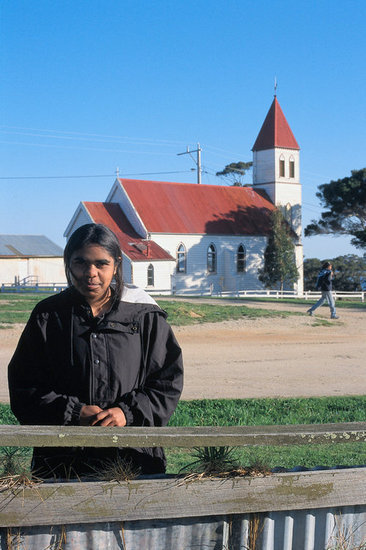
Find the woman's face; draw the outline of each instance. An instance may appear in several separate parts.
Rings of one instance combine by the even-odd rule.
[[[116,266],[113,257],[102,246],[91,244],[83,247],[77,250],[71,255],[69,268],[73,285],[86,299],[90,303],[96,302],[106,296],[109,290],[110,285],[116,271]]]

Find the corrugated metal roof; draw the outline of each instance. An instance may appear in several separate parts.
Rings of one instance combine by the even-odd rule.
[[[36,257],[41,256],[54,256],[58,257],[63,256],[63,249],[45,236],[41,235],[6,235],[2,234],[0,237],[0,256],[4,257],[25,257],[32,256]]]
[[[252,150],[256,151],[281,147],[290,149],[299,150],[299,146],[294,136],[276,97],[275,97],[253,147]]]
[[[136,261],[163,260],[174,260],[174,258],[157,244],[153,241],[144,239],[136,233],[118,204],[114,203],[88,202],[82,202],[94,222],[103,224],[110,228],[116,235],[120,243],[121,249],[131,260]]]
[[[276,208],[269,200],[250,187],[235,187],[152,181],[119,179],[148,232],[154,233],[230,235],[268,235],[270,231],[270,214]]]

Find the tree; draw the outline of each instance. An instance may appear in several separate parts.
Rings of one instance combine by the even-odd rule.
[[[238,162],[234,162],[227,165],[225,167],[221,172],[216,172],[216,176],[225,177],[229,181],[230,181],[232,186],[244,186],[244,177],[246,173],[252,166],[253,162],[244,162],[240,161]]]
[[[359,248],[366,248],[366,168],[351,171],[351,176],[318,186],[319,191],[316,195],[320,200],[321,204],[328,210],[322,213],[319,221],[313,220],[305,229],[305,236],[310,236],[318,234],[343,234],[352,236],[351,244]]]
[[[328,261],[332,264],[334,272],[334,286],[335,290],[344,291],[361,291],[361,279],[366,278],[366,255],[362,257],[353,254],[349,254],[331,259],[321,260],[314,258],[309,258],[304,261],[304,286],[305,290],[314,290],[318,274],[324,261]]]
[[[264,255],[264,267],[258,271],[260,281],[268,288],[274,288],[279,284],[281,292],[285,285],[291,285],[297,281],[299,275],[296,265],[294,244],[290,229],[282,214],[279,210],[274,210],[271,216],[271,232]]]
[[[321,267],[325,261],[332,261],[330,260],[325,260],[323,261],[319,259],[315,258],[306,258],[303,265],[304,271],[304,290],[315,290],[318,274],[321,269]]]

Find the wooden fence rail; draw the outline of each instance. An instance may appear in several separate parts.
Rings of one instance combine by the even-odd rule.
[[[122,428],[116,427],[45,426],[32,426],[4,425],[0,426],[0,445],[30,447],[36,446],[61,447],[180,447],[188,448],[209,446],[254,446],[277,445],[298,445],[336,443],[366,442],[366,422],[352,422],[354,423],[297,425],[277,425],[218,427],[126,427]]]
[[[361,505],[366,505],[366,482],[365,467],[333,470],[277,473],[255,477],[237,477],[192,479],[179,476],[156,479],[137,478],[127,481],[49,482],[39,483],[8,483],[4,479],[0,485],[0,527],[78,524],[83,523],[134,521],[164,518],[200,517],[214,515],[243,514],[274,511]],[[154,446],[177,447],[218,446],[275,445],[366,442],[366,421],[355,423],[275,426],[141,428],[130,427],[124,428],[45,426],[0,426],[0,446],[77,446],[96,447],[129,446],[147,447]]]

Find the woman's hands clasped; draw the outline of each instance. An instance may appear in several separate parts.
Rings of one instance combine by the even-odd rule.
[[[84,405],[81,410],[80,415],[80,425],[85,426],[117,426],[122,427],[126,426],[126,418],[123,412],[120,407],[114,407],[103,410],[99,406],[93,405]]]

